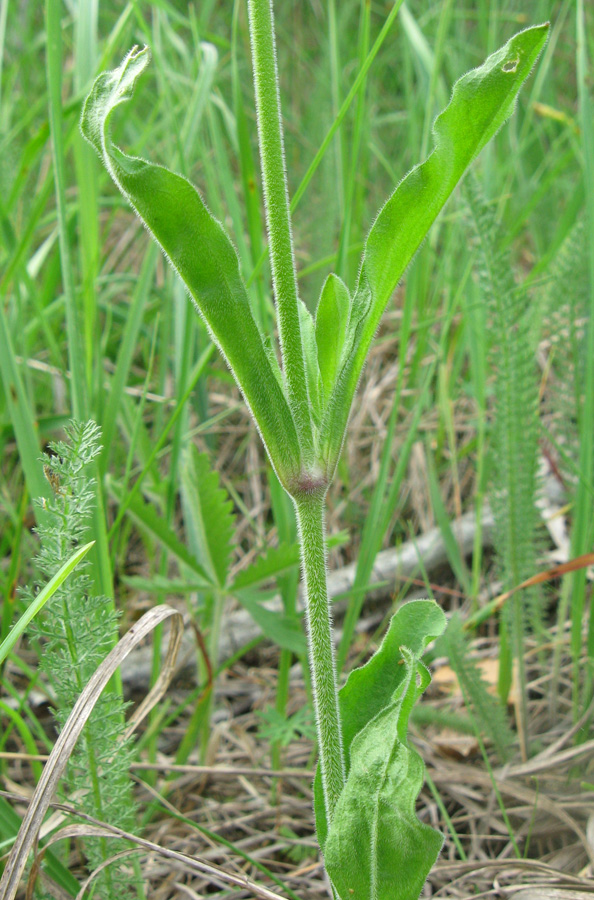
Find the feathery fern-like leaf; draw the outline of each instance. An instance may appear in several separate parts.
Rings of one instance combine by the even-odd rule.
[[[182,469],[182,495],[185,525],[190,533],[190,545],[198,556],[200,563],[222,589],[227,581],[235,519],[232,513],[233,504],[226,490],[220,486],[219,474],[211,468],[208,456],[194,450],[186,452]]]
[[[117,619],[110,601],[93,593],[85,559],[54,594],[30,630],[39,648],[40,666],[52,689],[56,704],[55,715],[59,728],[63,725],[82,690],[112,647]],[[88,536],[88,523],[92,513],[94,492],[88,466],[100,451],[100,430],[94,422],[73,423],[66,430],[67,440],[50,445],[51,455],[44,455],[44,472],[53,490],[53,498],[42,503],[47,513],[38,528],[41,545],[36,560],[37,580],[24,594],[30,601],[41,583],[45,583]],[[121,740],[125,724],[123,700],[107,688],[100,697],[70,760],[66,777],[68,795],[82,811],[128,830],[134,823],[134,804],[128,771],[132,754],[131,746]],[[131,897],[131,878],[126,874],[108,867],[97,877],[96,896],[114,898]],[[84,840],[84,846],[91,869],[95,869],[122,849],[118,840]]]
[[[585,250],[585,230],[583,221],[578,221],[565,238],[548,270],[548,280],[540,301],[542,328],[542,336],[547,342],[549,368],[546,389],[543,400],[543,412],[552,437],[562,451],[558,457],[558,464],[568,488],[577,486],[577,472],[579,445],[578,423],[584,393],[586,352],[585,327],[587,292],[587,254]]]
[[[449,660],[451,666],[457,677],[464,697],[470,701],[472,713],[480,730],[490,739],[501,762],[505,761],[514,738],[506,717],[505,711],[498,699],[490,693],[478,667],[469,652],[468,643],[463,631],[460,615],[456,614],[449,619],[445,633],[438,640],[435,648],[437,653],[443,653]]]
[[[504,589],[510,589],[534,574],[536,568],[538,512],[535,505],[539,451],[538,444],[538,381],[531,334],[531,310],[527,292],[516,285],[509,254],[500,250],[499,230],[493,210],[488,206],[475,180],[469,179],[466,189],[469,213],[474,233],[481,290],[487,303],[492,341],[490,357],[495,373],[495,409],[491,448],[491,484],[490,497],[496,523],[495,544]],[[510,689],[512,668],[507,633],[513,631],[515,649],[519,664],[522,695],[525,701],[525,680],[523,676],[523,636],[527,628],[541,628],[541,592],[531,590],[515,597],[504,609],[502,616],[500,667],[500,694],[505,699]]]

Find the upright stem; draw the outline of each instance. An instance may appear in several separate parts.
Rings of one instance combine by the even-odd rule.
[[[326,814],[328,825],[332,821],[334,810],[345,781],[345,768],[338,698],[331,618],[327,592],[325,547],[324,538],[324,497],[316,494],[295,500],[306,592],[306,609],[310,666],[319,745],[320,762]]]
[[[249,0],[248,6],[262,175],[274,292],[277,305],[279,336],[290,402],[306,464],[313,463],[313,438],[300,324],[297,279],[293,250],[281,115],[272,10],[272,0]]]

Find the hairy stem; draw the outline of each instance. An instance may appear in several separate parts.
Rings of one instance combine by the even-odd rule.
[[[332,821],[334,810],[345,781],[345,770],[341,723],[339,711],[331,617],[327,591],[325,546],[324,539],[324,496],[316,493],[312,496],[301,497],[295,501],[300,540],[306,595],[306,609],[310,666],[319,746],[320,762],[326,814],[328,825]]]
[[[274,292],[277,306],[279,336],[291,409],[293,413],[306,465],[313,463],[313,438],[298,306],[299,302],[296,271],[293,249],[280,103],[273,22],[272,0],[249,0],[248,6],[262,175]]]

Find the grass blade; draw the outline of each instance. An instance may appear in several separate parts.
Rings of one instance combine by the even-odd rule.
[[[63,565],[42,591],[36,597],[16,623],[0,646],[0,666],[6,658],[31,621],[48,601],[94,544],[95,542],[91,541],[75,552]]]

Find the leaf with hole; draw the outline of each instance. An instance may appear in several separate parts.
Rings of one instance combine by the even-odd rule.
[[[454,86],[450,102],[435,121],[433,128],[435,148],[425,162],[416,166],[404,177],[378,215],[367,238],[356,291],[352,301],[344,349],[321,431],[320,445],[332,472],[337,464],[353,398],[371,343],[391,294],[442,208],[471,163],[513,112],[518,93],[546,43],[549,27],[545,24],[526,29],[513,37],[480,66],[461,77]]]

